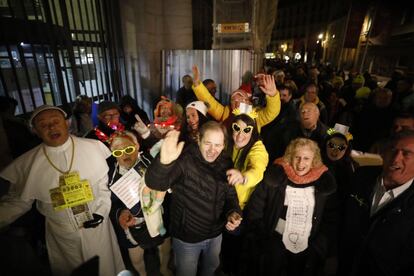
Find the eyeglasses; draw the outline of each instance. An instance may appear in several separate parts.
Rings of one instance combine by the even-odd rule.
[[[345,145],[337,145],[332,142],[328,142],[328,147],[332,149],[339,149],[337,150],[342,151],[346,149],[348,147]]]
[[[253,126],[248,126],[243,129],[236,123],[233,123],[232,126],[232,130],[239,133],[239,132],[243,131],[243,133],[248,134],[253,130]]]
[[[112,151],[112,155],[117,158],[122,156],[124,153],[130,155],[135,152],[136,148],[135,146],[129,146],[123,149],[119,149]]]
[[[105,114],[103,117],[108,120],[112,119],[113,118],[119,118],[120,116],[120,114],[118,113],[115,113],[111,114]]]

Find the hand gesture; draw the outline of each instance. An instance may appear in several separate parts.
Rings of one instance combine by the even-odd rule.
[[[193,75],[193,82],[194,86],[198,86],[200,83],[200,75],[199,70],[197,65],[193,65],[192,69]]]
[[[243,184],[244,184],[244,177],[240,171],[236,169],[229,169],[231,170],[227,170],[226,174],[227,176],[227,180],[230,185]]]
[[[183,141],[178,143],[180,132],[175,130],[170,130],[166,135],[161,147],[160,156],[160,160],[161,164],[167,165],[171,163],[177,159],[181,153],[183,149],[184,145]]]
[[[123,209],[125,210],[122,210],[119,216],[118,220],[119,224],[122,228],[126,230],[129,227],[135,225],[135,219],[132,214],[128,209]]]
[[[271,75],[269,75],[259,74],[255,76],[260,80],[259,83],[260,89],[267,95],[272,97],[276,95],[279,92],[276,87],[274,77]]]
[[[136,117],[137,122],[134,124],[133,129],[139,133],[142,138],[147,138],[150,133],[150,129],[147,127],[138,114],[135,114],[135,119]]]
[[[242,220],[242,218],[237,212],[233,212],[228,216],[227,220],[226,229],[229,231],[234,231],[240,224]]]

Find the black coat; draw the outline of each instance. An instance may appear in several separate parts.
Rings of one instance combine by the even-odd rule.
[[[216,237],[222,232],[224,226],[227,221],[227,216],[234,211],[241,213],[235,189],[227,183],[226,171],[232,167],[232,163],[230,159],[219,156],[212,164],[205,161],[196,145],[189,145],[176,161],[168,165],[161,164],[158,156],[147,170],[145,177],[146,185],[153,189],[164,191],[171,187],[173,192],[172,193],[170,209],[170,228],[171,236],[179,239],[185,242],[193,243]]]
[[[320,148],[324,148],[324,142],[328,136],[327,131],[327,126],[318,120],[317,124],[317,128],[310,132],[305,131],[301,126],[301,123],[297,121],[294,121],[282,128],[278,129],[276,133],[273,135],[274,141],[274,145],[272,151],[268,151],[269,157],[270,162],[283,155],[287,147],[291,141],[297,138],[307,138],[312,140],[316,142]]]
[[[186,89],[183,85],[177,92],[176,99],[176,103],[181,105],[185,111],[186,106],[190,103],[194,101],[197,101],[197,96],[196,98],[194,91],[190,88],[191,89]]]
[[[348,200],[347,205],[346,225],[341,238],[342,244],[339,258],[340,262],[340,275],[349,275],[350,268],[353,267],[351,275],[373,275],[377,276],[386,275],[414,275],[414,184],[392,201],[383,207],[370,218],[370,212],[373,194],[376,182],[381,173],[381,167],[362,167],[356,171],[353,181],[354,188]]]
[[[119,217],[122,210],[128,209],[126,205],[117,197],[115,193],[111,192],[111,208],[109,216],[112,222],[120,247],[129,248],[137,247],[127,237],[126,233],[119,224]],[[163,237],[159,236],[152,238],[148,232],[146,225],[144,224],[139,227],[130,227],[130,232],[138,245],[144,249],[154,247],[162,243]],[[138,161],[134,168],[139,175],[143,176],[152,159],[151,155],[142,153],[138,160]],[[119,174],[119,168],[118,164],[112,164],[108,162],[109,169],[108,174],[108,187],[110,188],[118,180],[123,176]],[[140,202],[128,210],[130,210],[134,217],[143,218],[144,216],[142,211]]]
[[[293,185],[285,173],[282,167],[278,165],[271,165],[265,173],[264,178],[253,193],[247,207],[247,221],[250,243],[253,247],[245,247],[245,250],[249,251],[251,265],[250,269],[256,266],[257,271],[250,271],[256,275],[266,275],[270,267],[278,264],[268,262],[273,259],[265,255],[264,261],[259,259],[269,252],[268,248],[274,246],[275,235],[277,240],[281,240],[282,236],[275,231],[278,220],[283,215],[286,185]],[[312,183],[315,188],[315,202],[312,225],[307,252],[307,258],[314,260],[322,260],[328,252],[328,248],[334,239],[336,232],[336,225],[337,215],[335,190],[336,192],[336,185],[333,176],[328,171],[322,174],[320,178]],[[250,242],[253,238],[256,242]]]
[[[295,124],[297,120],[297,111],[296,106],[292,100],[286,104],[282,104],[280,112],[278,116],[271,122],[263,127],[262,126],[261,135],[262,139],[268,153],[270,153],[270,161],[273,161],[277,151],[278,142],[281,133],[286,129],[286,127],[292,124]]]

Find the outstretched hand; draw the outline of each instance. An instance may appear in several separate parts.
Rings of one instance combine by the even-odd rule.
[[[244,184],[244,177],[240,171],[236,169],[228,169],[226,173],[228,183],[231,185],[242,184]]]
[[[181,153],[183,149],[184,145],[184,141],[178,142],[180,132],[175,130],[171,130],[166,134],[165,138],[161,147],[160,156],[160,160],[161,164],[167,165],[171,163],[177,159]]]
[[[277,90],[274,78],[272,75],[259,74],[255,76],[260,80],[259,83],[260,89],[267,95],[272,97],[276,95],[279,91]]]
[[[200,73],[197,65],[193,65],[192,69],[193,75],[193,82],[194,86],[198,86],[200,83]]]

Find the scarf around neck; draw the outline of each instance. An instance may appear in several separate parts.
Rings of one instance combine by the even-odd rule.
[[[320,178],[321,175],[329,169],[324,165],[320,166],[321,167],[312,168],[306,175],[300,176],[296,174],[292,166],[281,157],[275,160],[274,164],[278,164],[278,165],[282,166],[289,180],[296,184],[307,184],[315,181]]]

